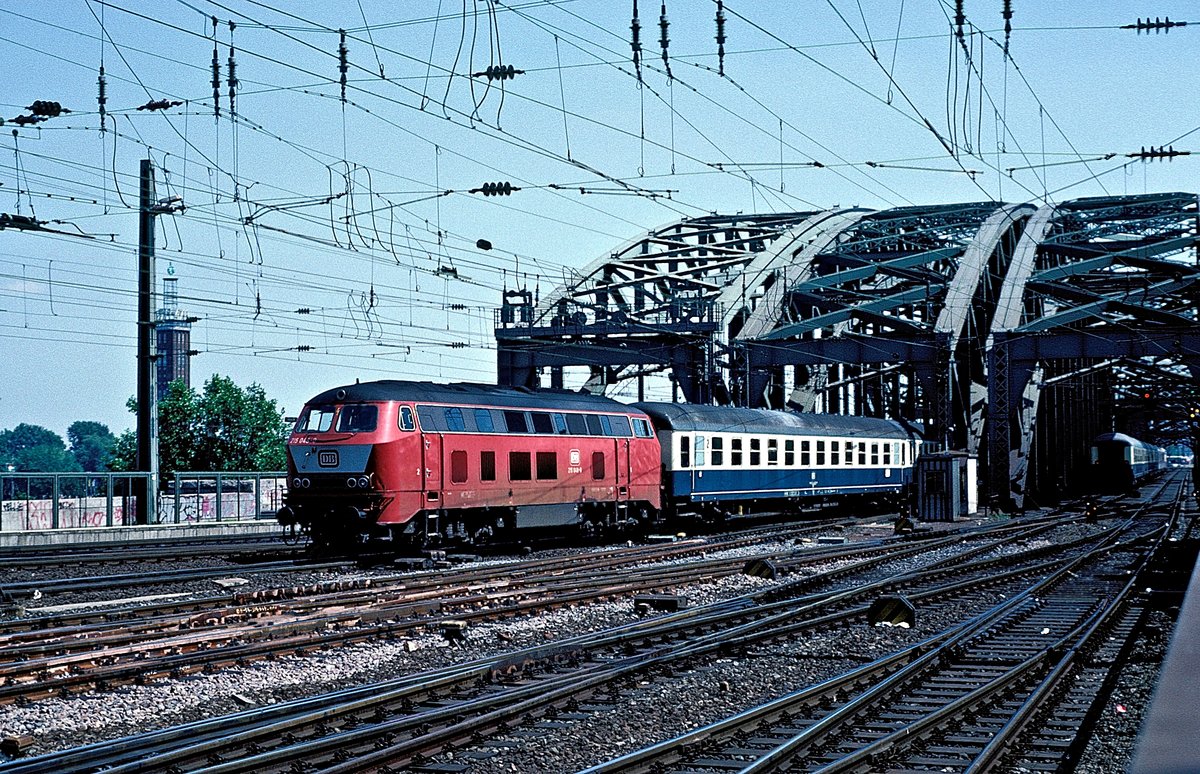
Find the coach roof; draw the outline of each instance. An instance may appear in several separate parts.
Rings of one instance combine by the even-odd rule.
[[[865,417],[804,413],[786,411],[664,403],[637,403],[633,405],[647,413],[659,429],[680,431],[777,434],[784,435],[830,435],[848,437],[855,436],[905,439],[911,436],[900,423],[890,420]]]
[[[601,396],[555,389],[533,389],[466,383],[442,384],[408,381],[383,380],[347,385],[327,390],[308,400],[309,404],[344,402],[370,402],[393,401],[530,409],[548,411],[575,411],[641,413],[638,409]]]

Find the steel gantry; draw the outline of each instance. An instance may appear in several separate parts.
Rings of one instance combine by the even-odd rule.
[[[581,366],[586,389],[611,392],[635,381],[641,398],[645,377],[667,374],[675,394],[692,403],[722,403],[880,416],[925,422],[927,438],[981,456],[993,501],[1021,506],[1028,491],[1057,496],[1085,460],[1090,437],[1113,426],[1124,391],[1157,373],[1185,380],[1194,372],[1200,326],[1197,321],[1196,198],[1192,193],[1077,200],[1048,206],[987,202],[896,208],[877,212],[858,208],[763,215],[710,216],[680,220],[632,240],[588,266],[540,300],[525,291],[507,292],[496,326],[499,383],[535,387],[546,369],[552,386],[565,386],[564,369]],[[1190,393],[1178,385],[1180,411]]]

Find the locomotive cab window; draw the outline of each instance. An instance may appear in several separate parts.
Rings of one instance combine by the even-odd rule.
[[[339,414],[337,425],[337,432],[371,432],[376,429],[378,408],[375,404],[345,404]]]
[[[401,406],[398,418],[398,425],[401,430],[406,431],[411,431],[415,429],[415,423],[413,409],[408,406]]]
[[[643,419],[635,419],[633,424],[634,426],[635,436],[643,438],[649,438],[653,435],[650,424],[649,422]]]
[[[299,419],[295,427],[295,432],[326,432],[331,428],[336,410],[335,406],[314,406],[305,411]]]

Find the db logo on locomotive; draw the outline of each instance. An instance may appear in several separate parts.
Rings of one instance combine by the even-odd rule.
[[[321,467],[337,467],[339,464],[339,454],[338,450],[332,449],[318,451],[318,465]]]

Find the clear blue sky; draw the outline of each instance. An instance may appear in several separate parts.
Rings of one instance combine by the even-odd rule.
[[[72,112],[34,126],[0,130],[0,212],[30,215],[71,236],[0,230],[0,429],[28,421],[63,433],[75,419],[103,421],[117,432],[135,424],[124,403],[136,390],[137,162],[149,153],[159,167],[158,196],[181,195],[187,210],[158,220],[160,278],[173,265],[184,308],[193,316],[193,385],[218,372],[243,385],[256,381],[292,415],[311,394],[357,379],[494,380],[493,313],[505,284],[552,289],[578,268],[647,230],[687,215],[860,206],[876,207],[990,199],[1016,201],[1196,189],[1197,156],[1145,165],[1119,155],[1160,143],[1200,152],[1198,96],[1200,24],[1153,36],[1115,28],[1148,12],[1200,23],[1192,3],[1014,2],[1011,62],[1004,59],[1001,0],[965,2],[968,57],[952,35],[954,5],[924,0],[896,2],[727,2],[725,78],[718,76],[713,2],[668,0],[672,82],[662,69],[658,2],[640,2],[643,85],[639,88],[630,57],[630,2],[504,0],[421,2],[345,2],[13,0],[0,6],[0,53],[8,64],[0,114],[10,121],[35,100],[56,100]],[[347,103],[340,100],[337,29],[348,31]],[[467,76],[502,62],[527,72],[500,83]],[[102,60],[107,74],[107,133],[98,132],[97,74]],[[503,180],[525,189],[501,199],[466,193],[484,183]],[[236,121],[230,120],[226,71],[232,39],[237,78]],[[213,119],[213,15],[221,74],[219,119]],[[183,101],[165,112],[137,111],[152,98]],[[438,266],[456,268],[458,281],[437,274]],[[481,237],[496,245],[488,254],[474,248]],[[624,184],[644,195],[613,195]]]

